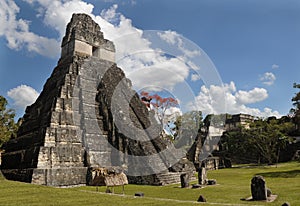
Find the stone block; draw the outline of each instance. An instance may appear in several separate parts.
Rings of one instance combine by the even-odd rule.
[[[45,139],[44,146],[50,147],[51,146],[55,146],[56,132],[56,128],[47,128],[46,131],[45,135]]]
[[[56,131],[55,138],[55,142],[60,142],[77,143],[81,143],[82,141],[80,134],[82,133],[78,133],[78,131],[76,127],[66,126],[68,127],[59,127],[55,129]]]
[[[81,109],[80,112],[86,120],[87,119],[94,119],[98,118],[96,116],[97,109],[95,104],[95,100],[94,99],[94,103],[85,103],[87,102],[82,103]]]
[[[83,164],[83,156],[84,152],[82,148],[81,144],[75,145],[71,145],[64,143],[66,144],[59,144],[55,146],[57,147],[52,147],[50,148],[51,156],[51,162],[53,166],[57,167],[60,165],[65,166],[67,163],[67,165],[71,165],[73,164],[77,165],[78,163]]]
[[[109,143],[107,137],[103,135],[99,134],[86,134],[85,137],[85,147],[91,150],[96,151],[105,151],[109,148],[112,147]]]
[[[76,40],[75,39],[74,49],[73,47],[75,53],[76,52],[86,54],[90,56],[92,56],[92,47],[93,49],[92,45],[90,45],[87,43],[82,41]]]
[[[98,123],[97,119],[84,119],[85,123],[85,127],[86,133],[91,134],[101,134],[101,131],[99,125],[98,127]]]
[[[95,56],[101,59],[113,62],[115,62],[115,53],[114,48],[110,48],[105,45],[101,45],[100,47],[94,49],[93,54],[93,56]]]
[[[87,168],[85,167],[78,167],[74,168],[70,167],[72,168],[62,168],[34,169],[33,174],[32,183],[35,184],[39,184],[51,186],[61,186],[59,187],[66,186],[81,185],[86,184],[86,180]]]
[[[180,177],[181,184],[181,188],[185,188],[189,187],[189,177],[190,179],[189,174],[185,173],[183,174],[181,174]]]
[[[40,168],[44,168],[51,167],[51,154],[50,147],[41,147],[38,155],[38,162],[37,167]]]
[[[142,192],[137,192],[133,195],[136,197],[144,197],[144,193]]]
[[[89,150],[88,152],[89,158],[89,162],[91,167],[107,167],[112,166],[111,161],[110,155],[110,151],[109,149],[106,151],[93,151]]]
[[[63,111],[61,112],[60,113],[60,120],[59,124],[62,125],[74,125],[73,114],[73,112],[71,111]]]
[[[75,104],[79,102],[78,99],[77,99],[73,97],[72,99],[70,98],[65,98],[63,102],[63,110],[70,111],[74,110],[73,109],[73,105],[74,105],[75,109],[77,105]]]
[[[82,91],[93,92],[95,92],[94,95],[96,92],[97,88],[98,84],[97,85],[98,80],[96,79],[87,79],[80,76],[79,80],[79,84],[81,91],[81,95],[84,100],[87,99],[83,97],[85,97],[85,93],[82,93]],[[94,97],[95,100],[95,95]]]
[[[192,184],[192,188],[194,189],[201,188],[203,187],[199,184]]]
[[[60,112],[56,111],[53,111],[51,114],[51,123],[56,124],[58,125],[60,122]]]
[[[72,98],[76,97],[74,98],[79,98],[80,92],[80,87],[79,89],[78,85],[74,85],[74,86],[71,87],[71,85],[69,90],[71,91],[71,93],[70,97]],[[78,79],[77,81],[79,81]],[[78,84],[78,82],[76,83]]]
[[[31,182],[33,184],[43,185],[47,185],[47,169],[33,169],[33,172]]]
[[[252,199],[255,200],[267,200],[267,190],[265,181],[263,177],[259,175],[255,176],[254,176],[251,181],[251,189]]]
[[[198,183],[201,185],[205,185],[207,182],[207,172],[205,167],[200,167],[198,171]]]
[[[214,179],[210,179],[208,180],[207,181],[207,185],[216,185],[217,183],[218,182]]]
[[[200,195],[197,201],[198,202],[207,202],[206,198],[202,195]]]
[[[65,103],[67,104],[66,107],[71,107],[70,111],[71,110],[74,112],[79,112],[80,110],[81,105],[80,105],[81,103],[79,98],[77,97],[73,97],[70,103],[69,101]]]

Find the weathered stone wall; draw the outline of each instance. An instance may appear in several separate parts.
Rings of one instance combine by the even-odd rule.
[[[83,162],[83,156],[84,150],[82,146],[82,139],[77,134],[80,129],[79,125],[74,125],[73,119],[72,104],[71,100],[73,96],[72,88],[74,85],[78,67],[82,62],[85,57],[73,56],[75,57],[64,58],[54,70],[51,76],[47,81],[42,92],[36,102],[32,106],[27,107],[26,112],[23,118],[23,122],[19,129],[17,138],[10,141],[5,146],[5,152],[2,158],[2,169],[3,173],[7,178],[11,179],[40,184],[53,185],[57,185],[53,179],[57,176],[63,179],[63,171],[67,170],[71,171],[70,168],[79,168],[84,167]],[[85,176],[77,178],[74,174],[74,177],[65,178],[64,182],[68,181],[73,182],[72,178],[85,180]],[[42,176],[44,178],[36,178]]]
[[[42,92],[34,104],[27,107],[22,124],[18,132],[17,138],[10,141],[5,145],[5,152],[2,157],[2,171],[5,176],[10,179],[47,185],[60,186],[77,185],[86,183],[87,166],[85,144],[85,140],[83,137],[83,129],[80,122],[76,121],[86,117],[80,113],[80,107],[84,102],[82,99],[85,88],[81,88],[78,82],[79,76],[84,77],[83,72],[82,64],[92,53],[92,49],[108,43],[104,38],[99,26],[89,16],[82,14],[78,15],[73,15],[72,19],[67,28],[65,37],[62,44],[62,56],[52,74],[45,84]],[[91,52],[88,51],[88,47],[83,48],[82,45],[90,45]],[[114,47],[110,46],[110,52],[114,52]],[[100,64],[97,69],[102,68]],[[93,94],[96,95],[96,88]]]

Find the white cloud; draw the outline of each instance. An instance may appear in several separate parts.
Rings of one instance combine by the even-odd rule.
[[[255,88],[249,91],[245,91],[239,90],[241,91],[236,92],[235,96],[238,103],[241,104],[249,104],[262,101],[266,99],[268,96],[267,90],[263,88]]]
[[[27,108],[25,107],[35,102],[39,94],[36,90],[29,86],[25,85],[21,85],[8,91],[7,94],[14,102],[13,104],[18,108],[23,109]]]
[[[197,74],[192,74],[191,77],[191,81],[197,81],[201,79],[201,77]]]
[[[167,60],[163,57],[157,57],[152,59],[153,64],[148,66],[142,63],[141,63],[138,58],[131,59],[134,65],[130,68],[129,68],[132,72],[128,73],[128,77],[134,82],[134,85],[137,89],[149,86],[153,86],[157,88],[157,89],[161,88],[161,90],[165,89],[170,90],[178,83],[185,81],[189,74],[189,68],[181,61],[176,58],[169,59]],[[140,63],[140,67],[133,67],[139,64]],[[127,67],[128,69],[128,64]]]
[[[83,13],[92,14],[93,9],[94,7],[93,5],[80,0],[67,0],[69,1],[61,0],[23,0],[26,1],[26,2],[35,6],[38,6],[37,10],[38,14],[38,16],[43,18],[44,23],[48,26],[56,30],[60,34],[60,38],[64,37],[65,29],[67,24],[70,20],[72,16],[73,13]]]
[[[263,84],[268,85],[268,86],[273,85],[276,79],[276,77],[273,73],[269,72],[267,72],[262,76],[260,77],[260,81],[261,80]]]
[[[163,33],[159,33],[160,38],[170,44],[174,45],[177,41],[177,40],[179,37],[179,35],[174,31],[172,31],[168,30],[170,31],[166,31]]]
[[[105,19],[106,21],[111,22],[115,22],[119,20],[120,18],[120,14],[116,12],[116,11],[118,7],[117,3],[116,5],[115,3],[113,6],[106,10],[102,10],[101,15],[101,17]]]
[[[93,10],[94,6],[85,2],[79,0],[61,1],[57,1],[53,2],[52,0],[48,1],[42,0],[37,0],[41,5],[44,10],[45,8],[44,17],[44,22],[51,27],[55,29],[59,32],[61,37],[63,37],[65,32],[65,29],[67,24],[70,20],[72,16],[73,13],[84,13],[91,14]]]
[[[175,32],[167,31],[161,33],[166,37],[174,38],[174,43],[182,53],[182,57],[174,58],[168,58],[164,56],[158,51],[151,48],[151,42],[143,38],[142,39],[143,31],[133,26],[131,20],[127,18],[117,11],[118,6],[114,4],[111,8],[103,10],[99,15],[92,14],[94,6],[81,0],[59,0],[55,1],[51,0],[23,0],[35,7],[38,17],[42,19],[46,26],[57,31],[60,36],[60,40],[56,40],[36,35],[30,31],[30,23],[22,19],[17,19],[16,16],[20,9],[14,2],[4,0],[6,6],[1,9],[9,13],[10,20],[14,26],[10,27],[10,32],[6,32],[6,36],[10,47],[16,49],[26,48],[29,51],[46,56],[55,57],[59,55],[60,51],[59,43],[64,35],[66,25],[70,20],[73,13],[85,13],[91,16],[100,26],[104,34],[105,38],[112,40],[116,47],[116,59],[121,61],[117,61],[118,65],[125,71],[126,75],[130,77],[137,88],[145,85],[145,83],[154,84],[158,87],[170,89],[177,83],[182,82],[189,76],[189,69],[200,69],[190,61],[189,66],[185,63],[186,57],[193,57],[200,55],[199,51],[189,49],[180,35]],[[146,75],[142,75],[143,71]]]
[[[230,84],[226,84],[222,87],[218,86],[211,85],[208,89],[206,86],[202,86],[200,91],[196,99],[195,105],[190,104],[192,109],[197,109],[201,111],[205,114],[219,114],[227,112],[231,114],[244,113],[249,114],[255,116],[263,117],[274,116],[281,117],[280,113],[269,108],[264,108],[262,111],[256,108],[252,108],[246,105],[248,104],[258,102],[265,100],[268,96],[267,91],[262,88],[255,88],[251,90],[247,91],[240,91],[242,90],[237,91],[234,82],[230,82]]]
[[[190,45],[186,45],[186,43],[189,41],[184,41],[184,38],[176,32],[174,31],[172,31],[168,30],[170,31],[159,32],[158,35],[160,38],[169,44],[177,46],[178,48],[182,53],[183,58],[186,57],[192,58],[195,57],[200,56],[201,54],[199,50],[191,50]]]
[[[278,69],[279,67],[279,65],[275,64],[273,64],[272,67],[272,69]]]
[[[15,3],[14,1],[4,0],[0,2],[0,36],[4,36],[6,38],[8,47],[15,50],[19,50],[23,48],[27,49],[30,52],[38,53],[38,54],[50,57],[54,57],[58,56],[59,50],[59,43],[57,40],[44,37],[35,34],[29,30],[29,22],[23,19],[17,19],[17,14],[19,13],[20,9]]]
[[[192,61],[186,61],[190,58],[196,58],[201,55],[200,51],[191,49],[190,45],[185,42],[181,35],[173,31],[165,31],[158,34],[162,40],[171,45],[175,45],[181,53],[177,58],[168,58],[162,55],[159,51],[155,50],[150,47],[151,43],[142,37],[144,31],[137,28],[132,25],[132,21],[121,14],[117,12],[118,6],[114,5],[110,8],[102,11],[99,16],[92,14],[94,6],[81,0],[23,0],[33,6],[36,10],[38,17],[42,19],[46,26],[55,30],[60,34],[60,39],[58,40],[40,36],[30,31],[30,22],[16,16],[21,10],[13,1],[5,0],[0,2],[0,36],[5,36],[8,42],[8,46],[13,49],[20,49],[24,48],[30,51],[44,56],[55,57],[59,55],[60,43],[61,39],[64,35],[66,25],[70,20],[73,13],[85,13],[91,16],[100,26],[104,34],[105,38],[112,40],[116,46],[116,59],[119,60],[118,64],[132,80],[135,86],[139,88],[151,85],[160,88],[172,90],[175,85],[186,80],[189,76],[190,69],[200,71],[199,65],[195,65]],[[231,82],[223,87],[211,85],[209,88],[202,86],[199,94],[196,98],[196,108],[206,113],[221,113],[225,111],[225,101],[227,106],[227,112],[232,113],[248,113],[257,116],[268,116],[272,115],[279,116],[279,112],[266,108],[262,111],[255,108],[248,107],[247,104],[258,102],[262,101],[268,97],[267,90],[260,88],[255,88],[249,91],[236,91],[235,83]],[[37,92],[30,87],[23,85],[9,91],[8,95],[15,100],[15,104],[21,107],[32,103],[37,96]],[[272,85],[276,78],[273,73],[267,72],[261,77],[261,81],[267,85]],[[199,80],[200,77],[196,75],[191,75],[191,81]],[[275,63],[273,69],[280,68]]]
[[[176,84],[184,81],[189,75],[189,67],[181,58],[167,58],[159,51],[151,48],[151,42],[142,37],[144,31],[138,29],[133,26],[131,20],[116,11],[117,7],[118,6],[114,5],[109,9],[101,11],[101,16],[96,16],[95,20],[101,27],[105,37],[113,41],[116,47],[116,56],[117,64],[124,70],[126,74],[132,81],[136,90],[147,87],[166,89],[171,90]],[[105,19],[111,22],[108,22],[103,19]],[[118,24],[111,24],[118,22]]]
[[[175,121],[176,121],[177,117],[181,115],[182,115],[182,110],[181,112],[180,108],[176,107],[169,107],[171,108],[167,108],[164,114],[165,115],[164,118],[164,124],[167,124],[170,120],[170,122]]]

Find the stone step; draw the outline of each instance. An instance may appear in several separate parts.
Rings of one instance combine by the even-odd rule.
[[[166,172],[168,173],[163,173],[157,174],[157,178],[161,183],[163,185],[170,184],[179,183],[180,181],[180,173],[176,173]]]
[[[157,178],[161,185],[163,185],[179,183],[181,182],[180,177],[180,175],[183,173],[177,172],[179,173],[173,172],[163,172],[165,173],[161,173],[157,174]],[[190,181],[195,180],[196,180],[196,177],[192,175],[190,178]]]

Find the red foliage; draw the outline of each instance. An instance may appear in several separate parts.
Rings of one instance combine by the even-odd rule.
[[[150,104],[157,108],[161,107],[159,108],[165,109],[172,106],[178,106],[178,101],[175,99],[171,97],[168,97],[164,98],[157,94],[151,95],[148,94],[150,93],[143,91],[140,94],[141,96],[147,98],[145,99],[150,99],[154,101]]]

